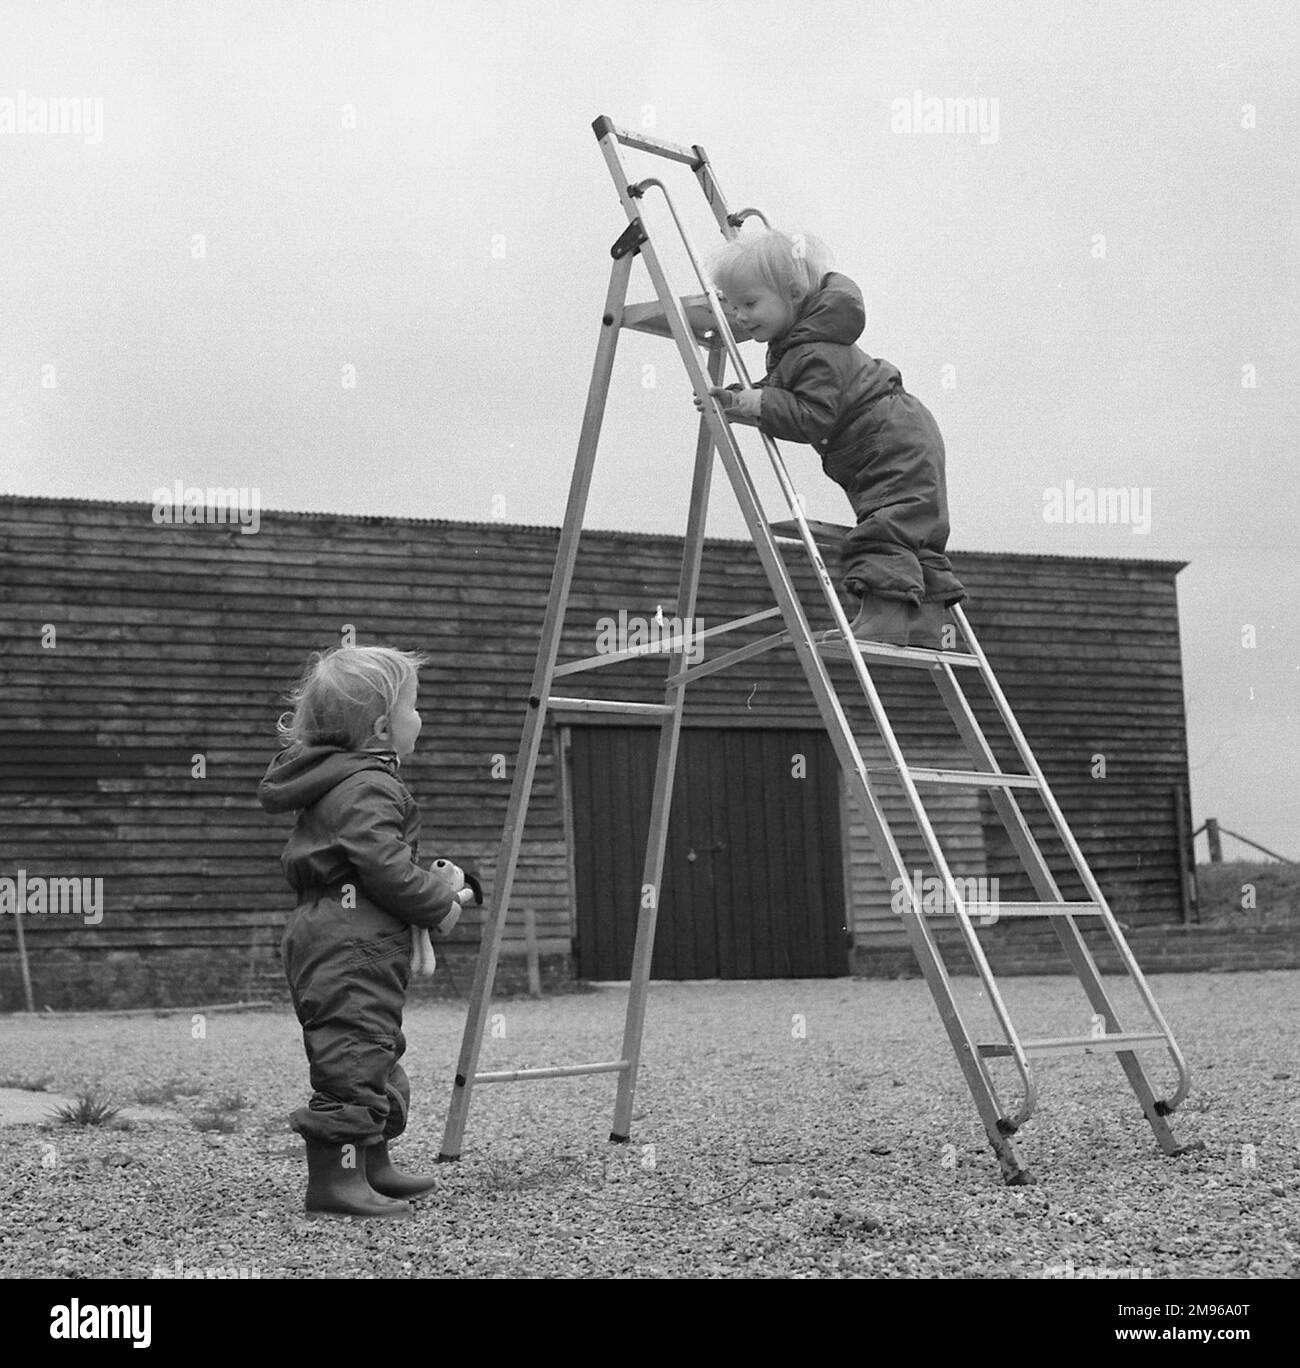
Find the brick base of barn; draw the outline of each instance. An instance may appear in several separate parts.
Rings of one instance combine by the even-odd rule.
[[[287,989],[274,951],[170,950],[150,952],[113,952],[92,958],[68,951],[32,954],[30,969],[37,1010],[68,1011],[193,1006],[246,1001],[288,1002]],[[1132,929],[1126,936],[1143,972],[1224,972],[1300,968],[1300,935],[1291,928],[1165,926]],[[995,927],[981,932],[981,940],[995,975],[1067,974],[1063,952],[1049,927],[1018,927],[1008,934]],[[477,951],[471,946],[440,949],[438,971],[432,980],[413,981],[411,1000],[465,1000],[473,981]],[[859,946],[851,953],[852,974],[870,978],[919,977],[916,960],[907,946]],[[542,954],[539,964],[543,994],[584,991],[571,954]],[[0,1011],[24,1011],[24,992],[16,955],[0,955]],[[495,994],[508,997],[528,992],[527,965],[523,955],[503,954],[498,963]],[[1084,933],[1091,951],[1103,973],[1121,973],[1123,968],[1103,932]],[[950,973],[960,975],[974,972],[960,944],[946,932],[938,939]]]
[[[30,952],[28,965],[37,1012],[170,1008],[228,1003],[269,1001],[288,1006],[290,994],[274,950],[236,951],[223,949],[114,952],[92,957],[69,951]],[[475,971],[475,948],[438,949],[438,971],[431,980],[413,980],[409,994],[411,1001],[467,999]],[[585,986],[577,979],[572,955],[542,955],[538,958],[543,994],[583,991]],[[0,1012],[21,1012],[27,1008],[17,955],[0,955]],[[501,955],[494,990],[499,997],[522,994],[528,991],[527,963],[523,955]]]
[[[1129,929],[1124,935],[1144,975],[1166,972],[1222,972],[1300,968],[1300,933],[1289,927],[1236,927],[1164,925]],[[1070,973],[1063,949],[1051,927],[1039,925],[980,931],[981,944],[995,976]],[[863,977],[913,977],[921,973],[909,946],[897,947],[858,946],[853,950],[853,974]],[[1084,939],[1102,973],[1123,973],[1123,963],[1103,929],[1084,930]],[[974,974],[974,968],[959,939],[948,931],[935,937],[950,974]]]

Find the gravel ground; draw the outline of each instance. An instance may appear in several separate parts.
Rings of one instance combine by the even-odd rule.
[[[1161,975],[1151,983],[1193,1070],[1193,1095],[1173,1120],[1180,1138],[1206,1147],[1173,1160],[1160,1154],[1116,1063],[1106,1056],[1042,1061],[1040,1110],[1016,1139],[1036,1186],[1005,1188],[922,980],[658,984],[652,989],[632,1144],[608,1145],[615,1082],[608,1076],[477,1089],[461,1162],[437,1166],[440,1185],[401,1221],[306,1220],[301,1211],[306,1166],[285,1114],[306,1097],[306,1073],[296,1021],[286,1012],[210,1014],[198,1030],[188,1016],[3,1018],[3,1084],[29,1078],[67,1095],[93,1085],[164,1110],[127,1128],[8,1125],[0,1202],[0,1271],[7,1276],[243,1276],[1008,1277],[1296,1277],[1300,1228],[1300,973]],[[483,1067],[523,1067],[615,1056],[627,989],[612,985],[579,995],[495,1003]],[[413,1126],[393,1151],[405,1168],[428,1168],[437,1156],[465,1006],[431,1003],[407,1010],[407,1067],[413,1082]],[[1003,990],[1024,1035],[1085,1033],[1089,1012],[1070,979],[1006,979]],[[196,1128],[213,1111],[235,1117],[231,1133]],[[1165,1091],[1167,1059],[1151,1056],[1158,1090]],[[972,1012],[980,1009],[973,981],[957,981]]]

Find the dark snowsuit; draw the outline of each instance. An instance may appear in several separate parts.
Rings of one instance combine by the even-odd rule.
[[[923,598],[951,604],[967,597],[944,552],[949,532],[944,466],[945,448],[936,422],[922,403],[904,390],[900,372],[888,362],[871,358],[854,345],[866,325],[862,296],[853,280],[832,271],[823,277],[819,289],[802,301],[791,329],[767,348],[768,375],[756,384],[761,390],[760,429],[770,437],[812,444],[819,450],[825,473],[848,493],[858,523],[845,539],[841,555],[846,590],[921,603]]]
[[[409,1108],[409,1083],[400,1061],[405,1049],[402,1016],[410,970],[413,925],[435,931],[457,900],[448,879],[418,865],[419,812],[414,800],[399,779],[393,753],[350,751],[334,745],[291,746],[275,756],[258,788],[259,801],[268,812],[301,811],[280,861],[298,900],[282,938],[282,961],[303,1035],[314,1093],[308,1106],[292,1112],[291,1127],[306,1138],[326,1144],[364,1146],[402,1134]]]

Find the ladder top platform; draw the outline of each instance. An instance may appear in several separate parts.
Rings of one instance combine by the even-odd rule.
[[[705,346],[723,345],[706,294],[681,296],[680,301],[688,324],[697,342]],[[623,328],[668,338],[672,335],[663,306],[657,301],[624,306],[622,322]],[[752,335],[729,317],[728,321],[734,338],[738,341],[750,340]]]

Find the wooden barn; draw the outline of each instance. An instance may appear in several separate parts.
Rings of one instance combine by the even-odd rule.
[[[277,861],[290,822],[263,814],[254,790],[276,745],[274,720],[310,652],[349,640],[428,651],[434,660],[422,675],[423,737],[402,775],[422,805],[425,855],[446,854],[491,879],[558,536],[557,528],[264,511],[254,535],[228,523],[156,524],[150,504],[0,497],[0,877],[103,879],[101,918],[26,914],[22,927],[38,1007],[188,1003],[263,994],[278,981],[277,942],[292,901]],[[784,649],[703,678],[689,691],[653,969],[657,978],[800,977],[900,971],[911,961],[887,888],[842,782],[792,650]],[[972,596],[967,612],[1080,843],[1123,924],[1181,923],[1187,917],[1187,750],[1174,562],[958,552],[951,559]],[[543,749],[513,902],[533,912],[548,978],[626,978],[657,731],[603,714],[554,713]],[[674,614],[680,538],[588,531],[583,538],[561,658],[590,655],[609,620]],[[999,879],[1002,898],[1033,896],[985,794],[953,787],[929,807],[957,875]],[[874,672],[908,758],[918,764],[970,767],[926,674],[887,667]],[[771,607],[770,590],[750,544],[716,539],[706,546],[697,619],[705,627]],[[591,696],[662,699],[662,654],[586,675]],[[14,917],[0,919],[0,1008],[24,1005]],[[990,701],[973,691],[972,703],[1004,766],[1018,768]],[[467,918],[446,963],[463,989],[479,926]],[[1055,870],[1066,869],[1059,844],[1031,800],[1025,810]],[[524,925],[511,919],[501,973],[517,973]],[[788,555],[808,606],[819,597],[797,549]],[[1024,923],[988,928],[990,939],[1035,935]],[[919,835],[900,827],[903,853],[921,864]],[[878,747],[865,708],[853,714],[866,748]],[[901,795],[884,794],[886,812],[902,813]]]

